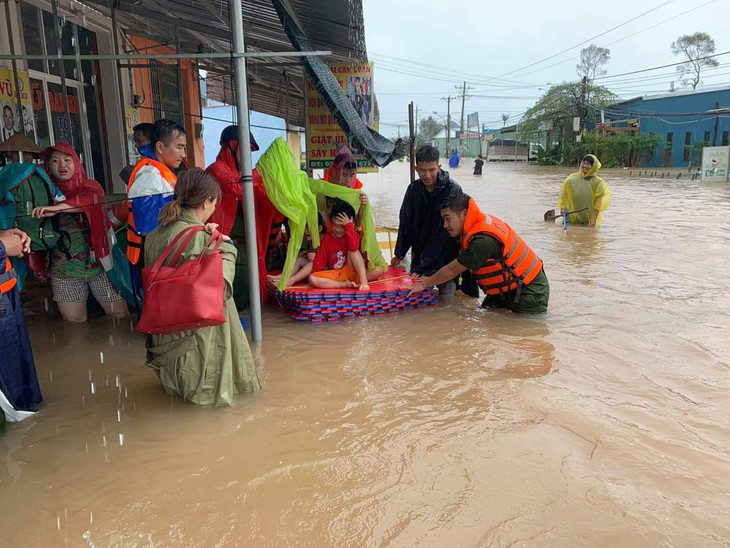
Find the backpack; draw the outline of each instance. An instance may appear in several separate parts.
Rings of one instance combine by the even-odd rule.
[[[53,204],[57,190],[50,181],[42,170],[28,164],[11,164],[0,171],[3,181],[0,191],[6,190],[5,195],[0,197],[0,215],[3,219],[3,225],[13,217],[15,226],[29,235],[31,239],[31,250],[35,252],[49,252],[60,243],[61,233],[58,228],[58,222],[55,216],[41,219],[31,217],[32,210],[37,207]]]

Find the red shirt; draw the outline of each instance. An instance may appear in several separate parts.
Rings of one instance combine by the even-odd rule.
[[[314,259],[312,268],[312,272],[318,272],[326,269],[331,270],[336,270],[344,267],[347,261],[348,251],[355,251],[359,250],[360,242],[359,237],[354,227],[354,223],[347,223],[345,226],[345,234],[341,237],[337,237],[330,233],[325,234],[322,238]]]

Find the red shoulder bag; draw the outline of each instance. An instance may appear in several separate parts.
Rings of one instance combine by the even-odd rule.
[[[224,237],[216,229],[199,256],[175,267],[183,252],[197,232],[204,231],[203,227],[193,226],[181,231],[160,256],[152,267],[144,267],[141,272],[144,295],[142,312],[136,330],[141,332],[158,335],[223,324],[226,318],[224,308],[224,286],[222,254],[219,249]],[[179,242],[179,247],[167,266],[163,264]],[[210,254],[205,252],[211,248]]]

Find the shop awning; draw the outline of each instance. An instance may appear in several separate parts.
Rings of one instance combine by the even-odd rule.
[[[83,3],[111,17],[112,6],[116,9],[116,19],[126,34],[146,38],[176,50],[176,29],[180,39],[180,53],[230,52],[231,48],[228,8],[228,0],[83,0]],[[367,59],[361,1],[301,0],[283,0],[298,16],[311,43],[320,51],[332,51],[327,61],[338,62]],[[251,109],[268,114],[286,118],[290,124],[304,126],[304,71],[298,59],[273,57],[265,60],[248,59],[248,77]],[[271,52],[296,51],[285,33],[271,0],[243,0],[244,31],[247,52]],[[207,95],[212,99],[229,104],[233,103],[234,92],[230,77],[231,63],[226,59],[202,59],[199,67],[208,72]]]

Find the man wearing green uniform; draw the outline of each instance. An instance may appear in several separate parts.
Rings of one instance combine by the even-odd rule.
[[[469,269],[474,274],[480,287],[487,294],[481,306],[508,309],[518,313],[541,313],[546,311],[549,298],[549,285],[542,262],[536,254],[508,224],[495,216],[481,212],[474,200],[464,193],[457,191],[449,194],[441,208],[441,215],[444,222],[444,227],[450,236],[460,238],[460,255],[433,275],[416,279],[411,294],[454,278]]]

